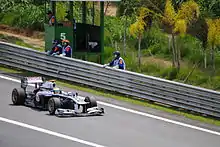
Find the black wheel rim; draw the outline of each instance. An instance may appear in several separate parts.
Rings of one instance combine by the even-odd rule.
[[[51,111],[51,114],[54,110],[54,104],[52,100],[49,101],[49,106],[48,107],[50,113]]]
[[[12,96],[12,101],[15,103],[17,101],[17,97],[18,97],[15,91],[13,91]]]

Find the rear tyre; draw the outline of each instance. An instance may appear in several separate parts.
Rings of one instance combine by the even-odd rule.
[[[61,102],[59,98],[55,98],[53,97],[49,99],[48,104],[48,110],[50,115],[54,115],[56,110],[57,109],[61,107]]]
[[[11,96],[13,104],[16,105],[24,105],[26,95],[24,89],[20,88],[14,88],[12,92],[12,98]]]

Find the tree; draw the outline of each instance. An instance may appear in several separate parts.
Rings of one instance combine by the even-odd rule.
[[[160,7],[162,6],[164,2],[163,1],[165,0],[140,0],[140,5],[148,8],[149,9],[154,11],[155,12],[162,14],[163,12]]]
[[[218,0],[210,0],[212,1],[204,0],[196,0],[197,3],[201,6],[201,10],[202,14],[201,15],[205,17],[208,17],[215,18],[220,16],[220,11],[219,7],[220,5],[220,1]]]
[[[211,49],[211,61],[213,69],[214,71],[215,69],[215,58],[214,60],[215,53],[214,55],[215,51],[215,49],[219,44],[220,46],[220,18],[218,19],[207,19],[208,29],[208,38],[207,36],[208,45]]]
[[[123,34],[123,24],[121,20],[120,22],[120,18],[116,17],[107,16],[108,19],[106,19],[105,24],[105,29],[106,33],[105,33],[109,38],[111,42],[112,48],[114,45],[116,50],[117,50],[117,46],[118,42],[122,40]]]
[[[122,17],[124,24],[123,42],[123,55],[127,54],[126,53],[126,38],[127,34],[128,22],[128,17],[132,17],[132,16],[136,11],[137,8],[140,7],[140,0],[122,0],[119,5],[118,8],[119,8],[117,13],[118,13],[119,16],[123,16]]]
[[[187,33],[193,36],[194,36],[202,41],[203,45],[204,63],[204,68],[208,67],[207,66],[207,55],[208,49],[207,42],[208,28],[206,20],[206,18],[214,18],[220,16],[220,10],[218,9],[220,5],[220,1],[218,0],[206,1],[208,0],[194,0],[199,4],[201,13],[199,18],[198,21],[195,22],[188,28]]]
[[[131,25],[129,29],[131,35],[136,38],[138,39],[138,60],[139,66],[140,68],[141,61],[140,57],[141,55],[140,50],[141,42],[143,35],[144,32],[147,26],[147,23],[145,22],[145,18],[150,15],[150,10],[146,8],[142,7],[141,7],[139,11],[139,16],[138,14],[136,22]]]
[[[180,58],[181,56],[180,49],[176,47],[175,38],[175,36],[179,35],[181,37],[185,35],[187,30],[187,27],[191,25],[192,23],[198,19],[200,13],[198,4],[192,0],[186,1],[188,2],[183,2],[179,7],[176,12],[171,0],[166,0],[166,3],[164,12],[164,16],[163,20],[166,25],[171,29],[172,41],[172,45],[173,63],[173,67],[177,67],[179,71],[180,67]]]
[[[140,0],[121,0],[120,3],[117,3],[117,9],[118,7],[117,11],[117,15],[120,16],[127,15],[125,16],[130,16],[134,13],[135,13],[137,9],[141,6],[140,4]]]

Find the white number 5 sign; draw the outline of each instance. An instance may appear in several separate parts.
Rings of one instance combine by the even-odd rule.
[[[66,33],[61,33],[60,36],[62,40],[65,40],[66,38]]]

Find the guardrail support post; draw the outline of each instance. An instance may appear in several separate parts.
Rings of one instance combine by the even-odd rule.
[[[101,64],[104,64],[104,2],[100,2],[100,31],[101,35],[100,33],[101,40],[100,38],[101,42],[100,40],[101,44],[100,42],[101,52]]]

